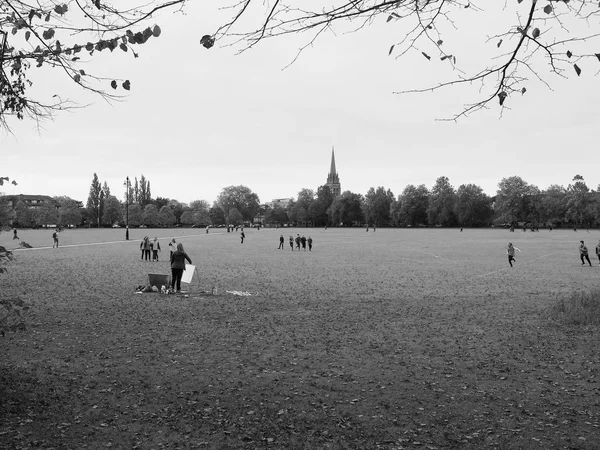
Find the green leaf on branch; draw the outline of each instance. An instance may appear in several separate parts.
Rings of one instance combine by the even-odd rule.
[[[595,55],[600,62],[600,53],[596,53]]]
[[[391,55],[392,52],[395,46],[395,44],[391,46],[388,53],[388,56]]]
[[[540,36],[540,32],[539,28],[534,28],[533,32],[532,30],[532,35],[534,39],[538,38]]]
[[[122,86],[125,90],[129,91],[130,89],[130,82],[129,80],[125,80],[127,81],[123,82]]]
[[[122,43],[118,46],[125,52],[129,51],[128,50],[128,48],[126,44]]]
[[[424,57],[428,60],[432,59],[431,58],[429,55],[424,52],[421,52]]]
[[[578,76],[580,76],[581,72],[582,72],[578,65],[576,64],[574,64],[574,68]]]
[[[157,25],[155,25],[152,30],[152,35],[155,37],[159,37],[161,33],[161,28]]]
[[[114,80],[111,81],[111,86],[113,89],[117,89],[117,82]]]
[[[65,4],[61,5],[57,5],[54,7],[54,11],[58,14],[60,15],[64,15],[68,10],[68,6]]]
[[[502,106],[507,96],[507,93],[503,91],[498,94],[499,102],[500,106]]]
[[[25,40],[28,41],[31,35],[31,33],[28,29],[28,31],[26,31],[25,36]]]
[[[571,51],[567,51],[566,54],[568,58],[571,58],[572,57],[572,53]]]
[[[206,49],[210,49],[214,44],[215,41],[213,37],[209,35],[205,35],[201,38],[200,42]]]
[[[553,10],[552,6],[549,4],[547,5],[543,8],[543,10],[546,14],[550,14]]]
[[[78,83],[80,83],[81,77],[81,75],[79,74],[75,74],[73,77],[74,81]]]
[[[42,33],[42,37],[47,40],[52,39],[52,38],[55,34],[55,33],[54,29],[47,29]]]

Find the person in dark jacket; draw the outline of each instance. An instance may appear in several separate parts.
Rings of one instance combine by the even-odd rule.
[[[281,234],[279,240],[279,245],[278,249],[284,249],[284,238],[283,234]]]
[[[176,286],[176,292],[181,292],[181,280],[183,273],[185,269],[186,260],[191,264],[193,263],[185,251],[182,244],[178,242],[176,251],[172,253],[171,258],[171,267],[172,275],[171,288],[175,289]]]
[[[145,259],[146,261],[150,261],[151,253],[151,245],[148,236],[145,236],[142,241],[140,245],[140,248],[142,252],[142,259]]]
[[[579,250],[580,254],[580,258],[582,262],[582,265],[585,265],[585,259],[591,268],[592,265],[591,262],[589,258],[588,251],[587,247],[585,245],[583,240],[581,240],[580,243]]]
[[[159,260],[159,252],[161,251],[160,244],[157,237],[155,237],[151,244],[152,250],[152,258],[153,262]]]

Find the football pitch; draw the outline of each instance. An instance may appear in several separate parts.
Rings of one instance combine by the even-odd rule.
[[[52,249],[52,231],[19,231],[19,236],[34,248],[14,251],[15,260],[1,277],[3,297],[18,297],[31,306],[27,330],[0,339],[3,352],[0,439],[12,449],[40,443],[43,448],[354,448],[417,449],[468,448],[599,448],[598,328],[567,325],[548,319],[548,310],[562,298],[598,287],[600,267],[593,251],[600,238],[600,231],[544,230],[537,232],[497,229],[357,229],[245,229],[246,238],[241,245],[239,233],[218,229],[131,230],[131,241],[124,241],[124,229],[63,231],[58,249]],[[168,243],[172,237],[182,244],[199,271],[184,295],[135,294],[135,287],[145,283],[149,273],[169,274]],[[140,261],[142,236],[158,237],[162,248],[158,262]],[[298,234],[313,237],[313,252],[289,248],[289,237]],[[593,267],[581,265],[578,249],[580,239],[588,246]],[[509,241],[519,248],[513,268],[508,265],[505,247]],[[15,247],[10,233],[1,234],[0,245]],[[203,294],[216,285],[218,296]],[[285,249],[277,249],[282,232]],[[239,297],[234,291],[252,294]]]

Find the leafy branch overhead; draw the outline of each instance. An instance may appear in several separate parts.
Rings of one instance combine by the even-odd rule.
[[[233,6],[231,20],[219,27],[211,36],[216,40],[230,38],[244,50],[253,47],[263,40],[282,37],[289,34],[307,34],[307,45],[300,50],[313,45],[319,36],[328,31],[360,30],[366,26],[397,27],[397,42],[386,43],[387,54],[399,58],[409,58],[412,53],[418,53],[427,67],[415,61],[412,71],[432,71],[446,75],[448,79],[437,84],[401,90],[396,93],[420,93],[460,85],[474,85],[473,102],[462,105],[452,120],[487,107],[496,100],[501,108],[506,107],[515,92],[523,95],[535,83],[550,88],[550,81],[545,76],[567,77],[572,70],[579,77],[587,66],[596,73],[600,67],[595,60],[600,60],[600,2],[590,0],[509,0],[505,2],[492,2],[483,0],[340,0],[310,9],[300,0],[279,0],[265,4],[256,0],[243,0]],[[474,56],[472,48],[458,42],[462,34],[472,36],[486,47]],[[244,27],[248,27],[248,21],[256,20],[249,31],[238,31],[236,26],[245,15]],[[465,63],[465,69],[457,65],[457,61],[471,58],[480,67],[473,69],[474,63]],[[499,22],[501,31],[491,37],[489,29],[494,29]],[[498,17],[509,18],[505,26]],[[444,71],[448,64],[452,72]]]
[[[411,71],[431,72],[444,81],[432,85],[403,87],[398,93],[420,93],[459,85],[474,86],[471,102],[460,106],[453,120],[497,103],[502,110],[535,85],[551,87],[549,75],[555,77],[581,76],[598,73],[600,55],[600,3],[596,0],[507,0],[503,2],[479,0],[334,0],[311,6],[302,0],[276,0],[269,2],[254,0],[232,0],[218,9],[232,13],[230,19],[198,34],[200,45],[209,50],[220,40],[228,41],[243,52],[263,41],[296,33],[306,38],[306,45],[290,56],[292,63],[305,48],[312,47],[323,33],[339,31],[360,31],[366,26],[390,27],[396,35],[395,42],[382,42],[383,50],[391,57],[407,59],[417,55],[410,62]],[[173,11],[184,7],[186,0],[150,0],[137,6],[114,1],[114,5],[100,0],[40,0],[32,3],[19,0],[0,0],[0,125],[6,126],[7,116],[39,120],[61,110],[75,107],[76,103],[64,98],[64,93],[45,88],[33,98],[30,88],[44,78],[44,70],[54,69],[80,87],[110,100],[131,89],[132,83],[98,71],[109,70],[107,65],[83,65],[102,52],[137,57],[140,46],[161,35],[161,28],[153,21],[165,10]],[[467,34],[469,42],[483,47],[463,44]],[[398,72],[407,66],[398,64]]]
[[[100,1],[70,1],[59,4],[52,1],[40,1],[32,4],[17,0],[1,0],[0,5],[0,56],[1,67],[0,76],[0,124],[6,126],[7,116],[15,116],[19,119],[32,118],[36,120],[47,117],[58,111],[74,107],[76,103],[63,99],[60,93],[49,93],[48,98],[30,97],[30,88],[44,75],[37,70],[44,67],[57,70],[84,89],[100,95],[107,99],[116,98],[107,88],[130,90],[132,83],[128,80],[113,80],[84,70],[81,65],[107,49],[111,53],[117,49],[138,58],[137,47],[161,35],[160,25],[146,23],[160,10],[180,4],[182,0],[163,3],[152,3],[134,8],[121,9]]]

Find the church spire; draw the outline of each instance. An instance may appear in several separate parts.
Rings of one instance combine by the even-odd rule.
[[[330,172],[327,178],[326,186],[328,186],[331,192],[335,196],[341,195],[341,186],[337,172],[335,162],[335,158],[334,149],[332,145],[332,150]]]
[[[332,145],[331,167],[330,168],[330,176],[333,175],[337,174],[336,170],[335,161],[334,148]]]

